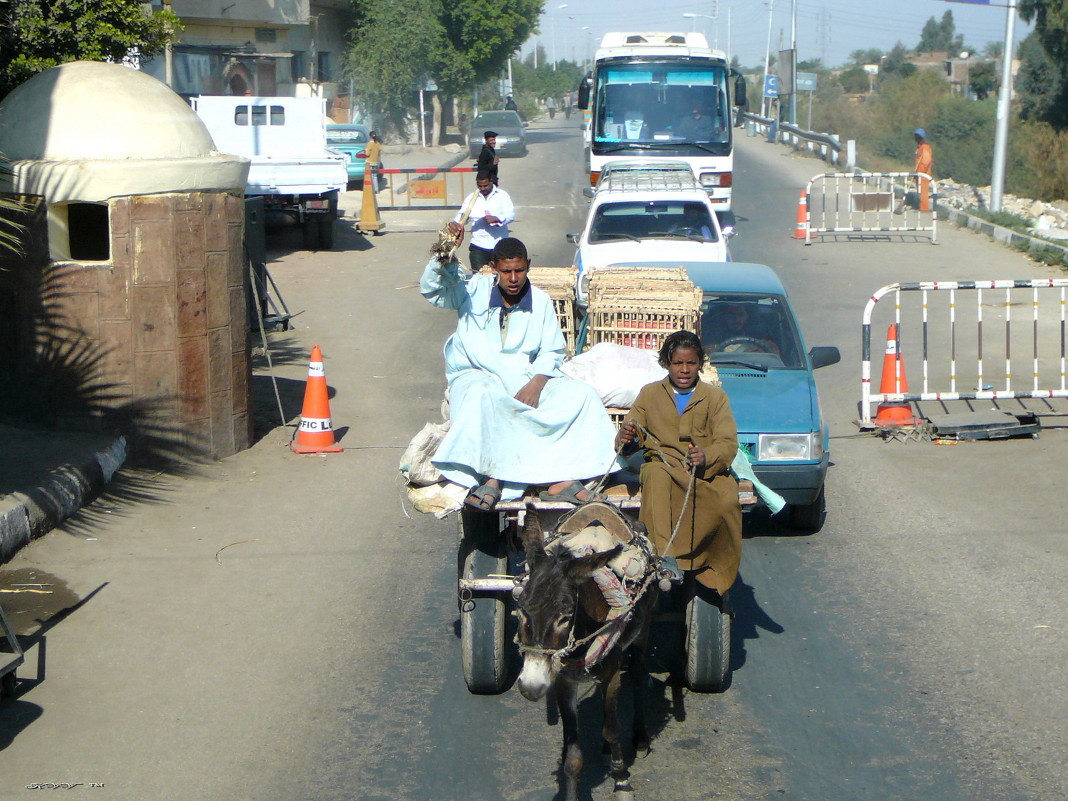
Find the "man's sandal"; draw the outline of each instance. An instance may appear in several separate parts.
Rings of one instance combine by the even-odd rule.
[[[584,485],[578,481],[573,481],[558,493],[551,493],[547,490],[539,493],[539,499],[547,501],[561,501],[571,503],[577,506],[593,502],[608,502],[607,496],[599,492],[592,492],[586,489]],[[587,495],[587,499],[582,499],[577,496],[579,492],[586,491]]]
[[[488,484],[483,484],[471,491],[465,500],[466,505],[476,510],[488,512],[494,509],[501,496],[501,488]]]

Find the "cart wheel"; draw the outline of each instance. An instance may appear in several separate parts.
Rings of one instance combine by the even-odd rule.
[[[302,224],[302,237],[304,249],[315,250],[319,247],[320,234],[319,221],[314,217],[306,217]]]
[[[728,687],[730,679],[730,616],[722,611],[719,604],[710,598],[715,594],[697,585],[693,595],[687,603],[685,620],[686,658],[685,680],[688,687],[695,692],[721,692]]]
[[[17,689],[17,678],[13,670],[0,677],[0,697],[14,697]]]
[[[469,599],[460,602],[462,662],[464,677],[470,692],[481,694],[498,692],[504,687],[507,677],[508,660],[506,646],[507,600],[509,596],[496,593],[476,593]],[[496,529],[498,514],[465,510],[461,514],[462,538],[460,548],[460,563],[461,575],[466,578],[483,578],[507,573],[507,558],[502,537]]]
[[[332,219],[320,219],[318,222],[318,233],[319,249],[324,250],[331,250],[334,246],[335,221]]]

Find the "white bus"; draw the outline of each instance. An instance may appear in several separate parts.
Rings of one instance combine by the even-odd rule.
[[[733,107],[746,105],[744,77],[729,68],[725,52],[711,49],[702,33],[615,33],[606,33],[596,54],[594,67],[580,85],[578,103],[588,119],[585,133],[586,153],[591,185],[596,184],[605,163],[633,160],[648,163],[662,158],[689,163],[698,181],[703,185],[718,213],[729,212],[731,205],[733,158]]]

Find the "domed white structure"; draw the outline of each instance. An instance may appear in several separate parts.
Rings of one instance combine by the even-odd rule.
[[[204,124],[184,100],[157,79],[121,65],[77,61],[44,71],[7,95],[0,104],[0,153],[7,159],[12,174],[0,177],[0,193],[17,196],[30,204],[21,254],[0,253],[0,320],[14,320],[0,344],[0,362],[29,371],[37,368],[31,353],[59,337],[89,345],[101,370],[96,379],[113,388],[111,404],[150,400],[164,425],[200,452],[222,457],[247,447],[251,442],[249,332],[246,302],[247,272],[242,248],[248,159],[218,153]]]
[[[171,191],[244,190],[248,167],[247,159],[218,153],[204,124],[184,100],[160,81],[131,68],[99,62],[73,62],[41,72],[11,92],[0,104],[0,152],[10,163],[13,176],[7,183],[15,193],[48,196],[51,201],[74,200],[99,201],[109,197]]]

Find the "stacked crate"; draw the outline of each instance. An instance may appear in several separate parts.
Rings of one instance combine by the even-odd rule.
[[[548,294],[553,303],[559,323],[565,339],[567,356],[575,354],[576,335],[575,292],[578,270],[574,267],[530,267],[528,277],[531,283]]]
[[[659,350],[668,335],[678,330],[688,330],[698,334],[702,293],[689,278],[684,268],[661,268],[621,267],[600,269],[592,273],[589,290],[587,346],[608,342],[631,347]]]

